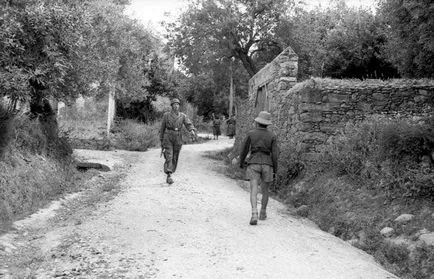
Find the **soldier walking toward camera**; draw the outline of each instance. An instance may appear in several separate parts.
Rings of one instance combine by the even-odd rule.
[[[271,114],[265,111],[261,111],[255,120],[256,124],[256,128],[248,132],[247,136],[244,140],[240,156],[240,168],[244,167],[247,154],[250,152],[251,154],[250,158],[246,161],[247,165],[246,175],[250,182],[250,199],[252,210],[252,216],[250,221],[250,225],[257,225],[258,219],[257,199],[258,185],[261,180],[262,199],[259,220],[265,220],[267,217],[266,210],[269,197],[268,187],[274,179],[277,169],[278,150],[277,143],[277,136],[266,128],[271,124]]]
[[[179,156],[181,148],[183,143],[181,130],[183,124],[190,133],[191,133],[193,137],[196,137],[195,129],[192,123],[185,113],[179,112],[180,103],[179,99],[171,99],[171,111],[164,114],[160,130],[160,140],[165,160],[164,167],[164,171],[167,175],[166,182],[171,185],[174,182],[171,176],[176,170]]]

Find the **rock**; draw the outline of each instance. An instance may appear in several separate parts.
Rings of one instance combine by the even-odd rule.
[[[393,235],[394,231],[394,229],[390,227],[387,227],[383,228],[380,232],[380,234],[384,236],[385,237],[389,237]]]
[[[429,233],[423,234],[418,238],[422,241],[427,245],[430,246],[434,246],[434,232]]]
[[[400,223],[404,223],[409,221],[413,219],[414,217],[414,215],[410,214],[403,214],[401,215],[394,220],[396,222]]]
[[[346,242],[353,246],[356,246],[358,244],[358,240],[355,238],[349,240]]]
[[[365,245],[366,243],[367,238],[366,233],[362,230],[358,232],[358,235],[359,241],[361,245]]]
[[[309,207],[306,205],[301,205],[300,207],[296,208],[296,214],[303,217],[307,217],[309,212]]]
[[[416,238],[420,238],[419,237],[424,234],[428,234],[429,232],[428,230],[424,228],[424,229],[419,230],[415,235]]]

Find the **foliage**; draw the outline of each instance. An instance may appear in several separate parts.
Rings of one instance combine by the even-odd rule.
[[[145,151],[149,148],[158,146],[159,142],[159,122],[152,125],[146,125],[133,120],[121,120],[116,123],[116,127],[113,129],[114,137],[115,147],[119,149],[123,149],[133,151]]]
[[[309,11],[297,7],[293,13],[288,14],[281,22],[278,29],[278,34],[282,47],[291,46],[299,56],[299,77],[303,79],[313,76],[344,78],[384,78],[397,76],[397,72],[387,60],[386,56],[382,51],[386,38],[383,21],[369,10],[350,8],[342,1],[335,1],[334,4],[325,9],[319,8]]]
[[[296,137],[292,137],[280,145],[279,150],[279,159],[278,166],[277,179],[276,183],[278,190],[282,191],[281,194],[285,195],[286,185],[287,185],[301,174],[305,167],[301,159],[301,154],[300,145],[297,144],[298,141]]]
[[[415,77],[417,78],[434,76],[434,70],[433,66],[434,62],[434,3],[429,0],[381,0],[378,12],[385,22],[386,26],[387,42],[385,50],[390,60],[398,69],[401,74],[406,77]]]
[[[176,23],[167,25],[169,32],[169,43],[175,54],[181,61],[188,71],[192,73],[199,73],[201,68],[225,57],[229,58],[233,57],[241,62],[249,76],[253,76],[258,69],[253,58],[257,52],[266,52],[275,48],[279,48],[274,36],[279,19],[283,12],[286,1],[255,0],[254,2],[242,0],[231,1],[225,0],[212,1],[206,0],[190,1],[186,11],[181,15]]]
[[[404,120],[390,120],[378,118],[374,118],[361,124],[349,124],[325,146],[322,150],[322,164],[327,168],[331,168],[341,175],[348,175],[362,184],[366,184],[380,192],[385,192],[390,197],[401,197],[434,199],[434,172],[432,162],[432,153],[434,149],[434,135],[431,124],[431,120],[428,119],[421,123],[410,123]]]

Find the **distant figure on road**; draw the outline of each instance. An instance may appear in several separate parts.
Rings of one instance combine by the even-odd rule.
[[[218,136],[221,135],[221,121],[218,116],[215,116],[213,112],[212,114],[212,119],[213,135],[213,139],[214,139],[218,140]]]
[[[166,183],[171,184],[174,182],[171,176],[176,170],[179,156],[183,141],[182,140],[182,134],[181,130],[183,124],[187,129],[191,133],[193,137],[196,137],[195,129],[192,123],[186,114],[179,112],[180,103],[179,99],[175,98],[171,100],[171,111],[164,114],[161,126],[160,133],[160,140],[165,160],[164,167],[164,171],[167,176]]]
[[[259,220],[265,220],[267,217],[266,210],[270,193],[268,191],[270,183],[274,180],[278,165],[278,157],[277,136],[266,128],[271,124],[271,114],[265,111],[261,111],[255,120],[256,124],[256,128],[248,132],[246,137],[243,142],[240,157],[240,167],[243,168],[245,164],[246,157],[250,150],[251,155],[247,162],[246,176],[250,181],[250,200],[252,208],[252,216],[250,221],[250,225],[257,225],[258,218],[257,201],[257,194],[259,181],[262,181],[261,185],[262,195],[261,208],[259,218]]]
[[[226,131],[227,136],[231,139],[235,136],[236,126],[236,121],[234,115],[232,115],[227,121],[227,133]]]

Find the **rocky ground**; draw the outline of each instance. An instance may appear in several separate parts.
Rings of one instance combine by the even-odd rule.
[[[26,219],[15,223],[14,229],[0,237],[0,277],[9,278],[347,278],[397,278],[380,267],[370,256],[335,237],[318,229],[310,222],[292,217],[284,205],[274,200],[270,201],[268,219],[255,226],[248,225],[250,215],[249,194],[238,184],[243,183],[224,176],[220,171],[224,166],[203,156],[204,153],[223,149],[231,146],[233,141],[223,137],[217,141],[212,140],[204,144],[186,145],[181,152],[179,169],[174,177],[175,183],[170,186],[164,183],[162,168],[163,160],[158,149],[142,152],[76,150],[77,156],[106,164],[112,170],[95,175],[88,190],[70,195]]]

